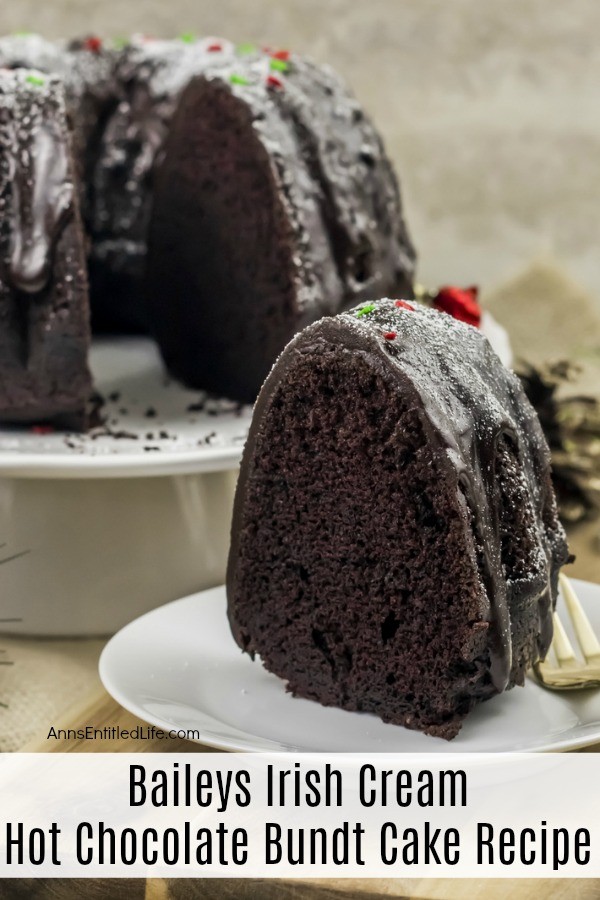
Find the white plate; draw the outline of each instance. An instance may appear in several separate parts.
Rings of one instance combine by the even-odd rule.
[[[570,749],[600,741],[600,690],[562,694],[546,691],[529,678],[524,688],[516,688],[477,707],[452,743],[384,723],[372,715],[348,712],[293,697],[285,692],[284,682],[264,670],[260,662],[242,654],[231,636],[226,615],[225,589],[220,587],[179,600],[155,610],[125,627],[107,644],[100,661],[100,675],[107,690],[123,706],[138,717],[165,730],[197,730],[197,742],[228,750],[264,751],[281,750],[316,752],[432,752],[545,751]],[[600,632],[600,585],[573,582],[594,627]]]
[[[252,415],[252,408],[224,400],[212,399],[201,392],[188,390],[166,376],[156,346],[151,340],[142,338],[94,339],[90,357],[90,362],[96,390],[106,400],[100,412],[107,424],[84,435],[59,432],[41,435],[26,428],[0,427],[0,477],[57,478],[107,478],[191,474],[232,470],[238,467]],[[505,365],[510,365],[512,357],[507,332],[486,312],[481,327]]]
[[[230,470],[238,466],[251,418],[251,407],[209,398],[201,392],[188,390],[166,377],[156,346],[151,340],[142,338],[112,338],[94,340],[90,362],[97,392],[106,400],[100,412],[107,424],[84,435],[59,432],[39,435],[26,428],[0,427],[0,476],[48,478],[95,478],[185,474]]]

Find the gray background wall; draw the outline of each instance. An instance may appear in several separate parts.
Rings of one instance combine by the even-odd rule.
[[[597,247],[600,221],[600,6],[593,0],[412,0],[147,0],[0,0],[0,31],[36,30],[51,36],[94,31],[105,36],[140,31],[164,37],[188,30],[291,47],[331,63],[349,80],[378,123],[400,171],[412,231],[420,253],[420,278],[428,284],[450,281],[481,284],[488,289],[539,259],[551,259],[600,298],[600,258]]]

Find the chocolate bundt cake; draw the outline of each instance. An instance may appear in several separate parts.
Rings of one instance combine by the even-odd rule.
[[[537,418],[516,377],[504,368],[479,331],[444,314],[402,301],[383,300],[314,323],[295,338],[279,358],[260,393],[244,455],[235,504],[227,584],[229,620],[236,641],[249,655],[259,654],[266,668],[286,680],[291,693],[329,705],[374,713],[384,720],[448,739],[456,736],[466,715],[479,702],[523,682],[527,668],[549,649],[559,570],[569,555],[558,517],[550,477],[549,452]]]
[[[295,332],[316,319],[386,292],[411,292],[415,255],[404,224],[396,178],[375,130],[357,102],[328,67],[313,64],[286,51],[270,52],[215,39],[166,41],[135,40],[121,49],[107,48],[97,37],[55,44],[32,34],[0,39],[0,68],[18,71],[41,70],[64,84],[82,221],[86,235],[93,330],[118,332],[148,330],[156,337],[169,371],[188,385],[251,402],[278,353]]]
[[[415,255],[404,224],[396,179],[378,135],[356,100],[328,67],[315,65],[295,55],[254,53],[242,56],[225,51],[209,54],[214,61],[199,75],[189,78],[172,119],[155,178],[148,256],[147,297],[151,326],[169,370],[184,383],[252,402],[278,353],[299,329],[324,315],[331,315],[362,299],[411,290]],[[198,57],[186,62],[192,77]]]
[[[74,427],[84,426],[86,405],[91,391],[91,380],[87,364],[89,341],[89,318],[84,243],[64,91],[59,79],[33,70],[0,71],[0,421],[49,421]]]

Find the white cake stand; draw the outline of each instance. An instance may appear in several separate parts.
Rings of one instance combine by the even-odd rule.
[[[147,339],[106,339],[95,342],[90,356],[94,382],[104,401],[100,411],[105,424],[84,435],[16,428],[0,428],[0,609],[1,629],[7,632],[46,635],[98,635],[112,633],[143,612],[182,595],[223,581],[229,541],[230,518],[238,467],[251,416],[251,408],[213,399],[167,380],[154,343]]]

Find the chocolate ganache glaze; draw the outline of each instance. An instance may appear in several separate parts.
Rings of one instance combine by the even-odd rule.
[[[148,232],[153,200],[154,174],[180,93],[193,75],[210,68],[216,69],[235,54],[234,45],[227,41],[219,41],[219,53],[209,50],[215,41],[152,40],[134,37],[115,57],[114,78],[118,93],[118,101],[107,116],[90,178],[90,189],[94,198],[90,227],[92,242],[90,269],[94,326],[100,330],[146,331],[148,327],[144,293]]]
[[[402,301],[383,300],[319,321],[296,336],[279,358],[259,395],[244,455],[235,503],[227,583],[230,622],[235,639],[246,652],[259,653],[266,667],[287,680],[292,692],[328,704],[374,712],[386,720],[448,738],[454,736],[472,705],[523,681],[527,668],[549,650],[559,569],[569,558],[565,535],[559,523],[551,481],[549,451],[538,420],[516,377],[504,367],[480,332],[441,313]]]
[[[83,217],[89,230],[92,214],[92,198],[90,194],[89,181],[95,164],[100,136],[103,130],[105,119],[118,102],[120,90],[115,74],[118,53],[94,39],[85,39],[68,42],[51,42],[33,33],[0,38],[0,68],[34,70],[59,77],[64,85],[68,115],[72,128],[74,157],[81,191],[80,200]]]
[[[10,222],[10,250],[4,276],[16,290],[28,294],[39,294],[46,286],[51,276],[54,249],[62,230],[74,211],[74,189],[70,143],[65,138],[65,110],[61,81],[56,77],[48,77],[37,71],[20,69],[1,75],[0,86],[6,105],[10,107],[10,114],[4,117],[4,143],[7,153],[12,149],[13,155],[7,157],[10,174],[11,215]],[[52,108],[60,115],[47,115]]]
[[[83,235],[63,84],[58,77],[20,68],[0,71],[0,327],[0,419],[12,421],[51,421],[73,427],[85,425],[87,403],[92,388],[87,362],[89,342],[89,318]]]
[[[12,184],[12,236],[8,277],[15,288],[29,294],[37,294],[46,286],[51,275],[54,248],[62,228],[73,211],[73,183],[70,177],[70,160],[64,138],[53,121],[45,121],[32,134],[29,150],[30,166],[27,177],[23,177],[22,169]],[[30,96],[19,97],[28,107],[24,108],[21,101],[15,111],[19,119],[25,114],[30,115]]]

